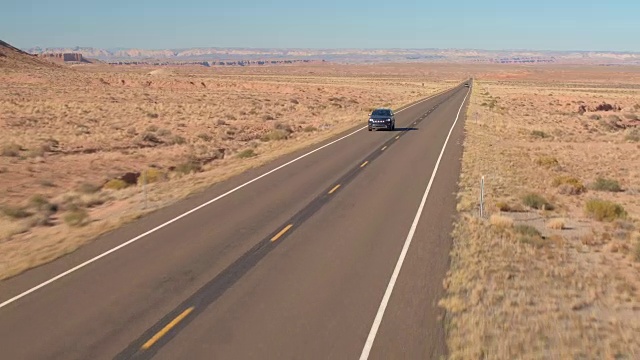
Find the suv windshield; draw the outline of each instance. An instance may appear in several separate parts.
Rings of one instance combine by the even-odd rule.
[[[389,110],[381,109],[377,109],[373,111],[371,115],[374,116],[391,116],[391,111]]]

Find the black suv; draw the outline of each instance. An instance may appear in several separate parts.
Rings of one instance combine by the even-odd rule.
[[[395,116],[392,109],[384,108],[379,108],[374,110],[369,117],[368,124],[368,130],[371,131],[374,129],[383,128],[389,130],[395,130]]]

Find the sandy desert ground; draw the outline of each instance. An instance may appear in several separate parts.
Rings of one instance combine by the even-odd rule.
[[[448,312],[446,326],[451,359],[637,359],[640,355],[640,235],[640,93],[639,68],[583,67],[554,68],[542,67],[530,72],[483,73],[477,78],[467,115],[465,144],[458,207],[461,214],[455,230],[451,269],[444,285],[449,295],[440,303]],[[479,218],[480,178],[485,175],[485,218]]]

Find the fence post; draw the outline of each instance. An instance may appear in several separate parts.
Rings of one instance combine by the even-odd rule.
[[[484,177],[483,175],[481,179],[480,190],[480,218],[484,218]]]

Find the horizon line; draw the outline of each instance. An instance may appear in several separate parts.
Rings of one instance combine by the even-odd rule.
[[[447,48],[429,47],[420,48],[406,47],[337,47],[333,48],[329,47],[263,47],[241,46],[203,46],[181,47],[152,48],[134,47],[108,47],[86,46],[75,45],[75,46],[38,46],[20,47],[21,50],[26,51],[32,49],[40,49],[44,50],[51,49],[97,49],[111,51],[135,50],[154,51],[174,51],[194,49],[237,49],[260,50],[310,50],[314,51],[331,50],[358,50],[362,51],[371,50],[447,50],[470,51],[477,51],[494,52],[505,51],[514,52],[518,51],[551,52],[566,53],[570,52],[585,53],[617,53],[640,54],[640,51],[624,50],[582,50],[576,49],[558,50],[540,49],[518,48],[510,48],[494,49],[451,47]]]

